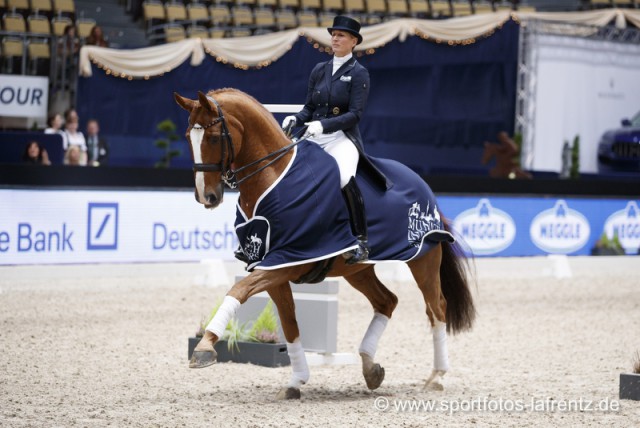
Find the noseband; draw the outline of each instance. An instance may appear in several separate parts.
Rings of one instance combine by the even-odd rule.
[[[233,144],[231,135],[228,129],[227,124],[220,106],[212,97],[207,96],[207,99],[214,103],[217,109],[218,117],[205,126],[194,129],[206,129],[221,122],[221,158],[220,163],[215,164],[209,163],[194,163],[193,168],[193,172],[221,172],[221,179],[230,189],[235,189],[244,181],[260,172],[280,159],[291,149],[298,144],[301,140],[294,139],[292,143],[266,155],[265,156],[239,168],[234,170],[231,165],[235,158],[235,150]],[[261,167],[238,180],[236,178],[236,173],[243,171],[248,168],[258,164],[272,157],[274,157],[271,161]],[[224,163],[225,154],[228,150],[229,154],[226,164]]]

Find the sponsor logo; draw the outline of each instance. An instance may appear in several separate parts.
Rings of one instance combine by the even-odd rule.
[[[421,211],[421,207],[419,203],[415,202],[408,211],[408,240],[411,246],[415,247],[419,247],[423,238],[429,231],[441,229],[441,219],[437,208],[434,203],[433,210],[433,214],[428,213],[430,208],[429,203],[427,203],[426,211]]]
[[[568,207],[564,200],[558,200],[555,204],[553,208],[542,211],[533,219],[530,228],[530,236],[533,243],[539,248],[549,253],[554,253],[567,254],[580,250],[587,242],[590,236],[590,228],[588,220],[579,212]]]
[[[617,211],[610,215],[605,222],[604,231],[611,240],[617,235],[619,241],[627,254],[638,254],[640,247],[640,209],[635,201],[630,201],[624,209]]]
[[[118,246],[118,203],[88,203],[87,240],[87,250],[117,250]]]
[[[489,255],[497,253],[509,247],[515,239],[516,233],[516,226],[514,221],[510,215],[501,210],[493,207],[488,199],[479,199],[478,206],[464,211],[455,218],[453,226],[459,236],[463,238],[475,255]]]
[[[257,236],[255,233],[254,235],[246,237],[246,241],[243,250],[244,254],[252,261],[256,261],[261,259],[260,256],[260,251],[263,243],[262,239]]]

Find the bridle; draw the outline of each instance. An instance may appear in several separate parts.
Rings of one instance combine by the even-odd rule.
[[[230,133],[224,116],[221,108],[217,101],[208,95],[207,98],[217,107],[218,117],[213,120],[205,126],[190,126],[189,129],[207,129],[221,122],[221,159],[219,163],[194,163],[193,168],[193,172],[220,172],[222,181],[231,189],[236,189],[241,183],[260,172],[274,163],[284,156],[288,151],[298,144],[301,140],[294,139],[292,143],[266,155],[265,156],[239,168],[234,170],[232,164],[235,158],[235,151]],[[275,156],[271,161],[254,171],[248,174],[239,180],[236,179],[236,174],[245,170]],[[224,162],[226,152],[228,152],[227,163]]]

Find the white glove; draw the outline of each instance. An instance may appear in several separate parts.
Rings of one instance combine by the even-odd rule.
[[[308,126],[306,133],[310,136],[312,137],[317,136],[323,134],[323,127],[320,121],[314,121],[312,122],[308,122],[304,124]]]
[[[285,117],[282,123],[282,128],[284,129],[288,127],[288,126],[292,124],[295,125],[297,121],[296,117],[294,115],[290,115]]]

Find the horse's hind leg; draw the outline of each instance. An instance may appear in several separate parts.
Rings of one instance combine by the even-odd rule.
[[[276,305],[279,315],[281,324],[287,343],[287,348],[290,359],[292,371],[290,379],[288,384],[278,392],[276,399],[299,399],[301,396],[300,387],[308,381],[310,374],[305,355],[299,336],[299,330],[295,314],[295,305],[290,285],[287,281],[287,283],[268,289],[267,292]]]
[[[442,252],[441,245],[437,245],[420,259],[410,261],[408,264],[422,294],[426,305],[426,310],[432,329],[434,352],[434,365],[432,373],[425,383],[425,388],[439,390],[444,390],[443,377],[449,369],[446,326],[446,309],[447,303],[441,291],[440,272],[440,266],[442,259]]]
[[[384,368],[374,362],[374,358],[379,340],[385,329],[388,321],[397,305],[398,301],[397,297],[379,281],[375,274],[373,266],[370,266],[366,269],[344,277],[352,286],[365,295],[373,307],[374,311],[374,316],[367,330],[359,348],[359,352],[362,359],[362,368],[364,377],[368,388],[373,390],[379,387],[383,381],[385,373]]]

